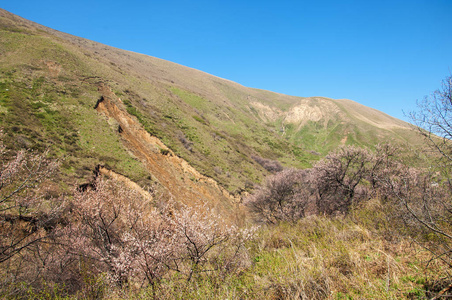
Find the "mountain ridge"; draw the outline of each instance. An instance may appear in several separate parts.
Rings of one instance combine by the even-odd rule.
[[[27,28],[34,27],[38,28],[81,47],[89,48],[93,45],[92,50],[97,50],[98,46],[107,48],[118,54],[118,52],[128,52],[134,55],[144,57],[145,59],[149,59],[160,64],[166,65],[166,68],[159,68],[158,72],[164,72],[169,69],[182,69],[185,71],[191,71],[190,75],[197,74],[201,76],[195,76],[203,79],[207,76],[215,80],[223,81],[246,90],[256,92],[271,93],[280,97],[287,98],[291,98],[294,100],[308,98],[320,99],[319,98],[331,100],[336,102],[347,101],[351,101],[360,105],[360,103],[350,99],[334,99],[321,96],[303,97],[284,94],[263,89],[247,87],[241,84],[225,78],[219,77],[197,69],[151,56],[128,50],[124,50],[111,46],[103,44],[87,39],[79,37],[41,25],[32,21],[21,18],[0,8],[0,15],[8,15],[8,17],[17,19],[21,22],[27,25]],[[174,78],[170,77],[171,78],[162,78],[168,82],[174,83]],[[387,115],[386,113],[377,110],[369,107],[366,108],[371,109]],[[393,120],[400,120],[389,115]],[[186,79],[177,78],[182,82]],[[403,121],[402,121],[404,124],[409,124]],[[174,76],[174,72],[170,75]]]
[[[92,109],[103,95],[101,86],[107,87],[123,113],[128,114],[144,131],[160,140],[174,156],[182,158],[202,175],[216,181],[230,196],[227,204],[216,203],[233,208],[236,197],[243,196],[272,172],[261,165],[262,160],[277,161],[286,167],[307,167],[331,150],[344,144],[374,147],[376,143],[389,142],[419,146],[421,142],[412,131],[409,124],[351,100],[336,100],[323,97],[296,97],[248,87],[198,70],[153,57],[108,46],[48,28],[0,9],[0,75],[0,113],[4,116],[0,124],[11,136],[10,145],[13,136],[18,137],[26,144],[35,148],[52,147],[56,155],[66,155],[73,166],[64,166],[63,182],[81,182],[87,180],[95,166],[100,164],[135,181],[143,187],[157,184],[155,174],[150,174],[146,162],[125,145],[116,121]],[[169,187],[160,183],[161,191],[171,192]],[[156,155],[164,154],[167,149],[162,147]],[[185,178],[183,172],[178,171],[176,177]]]

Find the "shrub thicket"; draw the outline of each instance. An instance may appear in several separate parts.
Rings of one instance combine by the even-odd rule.
[[[252,155],[252,159],[254,160],[263,167],[263,168],[272,173],[279,172],[283,170],[283,168],[281,164],[277,161],[276,160],[266,159],[256,155]]]
[[[329,154],[312,168],[304,170],[288,169],[282,171],[268,177],[265,183],[249,196],[245,203],[258,220],[268,223],[277,223],[281,221],[295,221],[309,214],[324,214],[328,215],[341,214],[347,214],[351,208],[376,195],[387,194],[384,182],[384,178],[397,171],[398,164],[393,157],[396,149],[388,145],[381,145],[374,154],[368,150],[352,146],[343,147]]]
[[[227,224],[208,207],[187,207],[170,201],[157,207],[152,199],[145,199],[141,194],[119,182],[99,177],[84,189],[75,189],[72,196],[51,198],[45,180],[59,167],[56,161],[46,159],[45,155],[35,155],[23,151],[8,156],[0,137],[0,153],[2,160],[0,176],[0,283],[0,296],[21,297],[35,293],[50,296],[78,295],[82,298],[98,298],[105,294],[107,286],[131,289],[138,287],[153,287],[166,278],[175,278],[187,282],[212,277],[217,279],[231,276],[251,265],[245,243],[253,238],[254,230],[243,229]]]

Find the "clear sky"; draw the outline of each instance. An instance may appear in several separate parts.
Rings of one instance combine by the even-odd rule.
[[[407,112],[416,108],[416,102],[440,87],[441,80],[452,73],[452,0],[326,0],[322,1],[286,0],[271,1],[261,0],[158,0],[142,1],[90,0],[66,1],[4,0],[0,7],[18,15],[52,28],[113,46],[165,59],[252,87],[298,96],[323,96],[337,99],[348,98],[377,109],[399,118],[405,119],[402,110]]]

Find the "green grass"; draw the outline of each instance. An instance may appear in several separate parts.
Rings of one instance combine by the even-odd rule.
[[[3,71],[3,81],[0,85],[0,104],[4,112],[0,125],[10,138],[5,141],[10,148],[19,148],[23,147],[40,150],[51,149],[53,155],[64,158],[63,167],[64,181],[71,187],[76,182],[89,180],[95,167],[99,164],[104,165],[142,184],[149,184],[146,180],[147,174],[141,163],[131,157],[129,153],[125,150],[116,133],[114,125],[110,124],[93,109],[96,93],[91,86],[79,84],[78,89],[83,90],[84,98],[66,92],[62,93],[57,91],[53,81],[42,76],[34,78],[20,72],[8,73]],[[13,135],[19,138],[20,143],[13,139]],[[62,91],[66,86],[59,86]],[[73,85],[71,81],[68,85]]]
[[[252,155],[279,161],[285,166],[303,168],[311,166],[319,158],[338,146],[346,136],[346,144],[366,145],[371,147],[384,137],[391,135],[353,118],[353,112],[347,111],[347,105],[338,105],[348,120],[334,115],[325,127],[322,122],[307,122],[302,126],[284,123],[287,129],[284,135],[280,130],[284,119],[269,121],[260,119],[258,109],[249,104],[253,101],[287,112],[302,99],[244,87],[215,77],[153,58],[96,44],[89,41],[73,44],[74,38],[69,36],[56,37],[42,31],[31,28],[15,27],[10,24],[2,29],[0,36],[1,65],[0,114],[9,114],[7,127],[15,126],[35,133],[23,136],[43,148],[52,145],[58,145],[60,155],[72,155],[74,161],[80,160],[84,170],[96,160],[96,155],[101,158],[99,162],[115,168],[120,172],[138,181],[144,173],[143,169],[121,146],[113,125],[109,125],[110,134],[106,133],[108,126],[95,118],[103,118],[89,112],[99,95],[97,88],[100,81],[113,89],[122,100],[126,111],[137,119],[146,131],[162,140],[177,155],[185,159],[201,173],[213,178],[229,191],[236,194],[249,189],[251,183],[260,183],[269,173],[251,159]],[[194,144],[189,149],[179,140],[180,132]],[[77,106],[88,117],[85,124],[77,111]],[[58,74],[52,74],[48,69],[55,64],[60,70]],[[16,90],[5,91],[7,84],[14,85]],[[107,143],[101,147],[92,144],[97,142]],[[319,100],[314,99],[308,103],[315,105]],[[405,136],[402,130],[396,138]]]

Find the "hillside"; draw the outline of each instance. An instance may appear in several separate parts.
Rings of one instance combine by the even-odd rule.
[[[188,203],[199,202],[215,203],[219,210],[231,210],[239,200],[242,193],[250,190],[269,173],[257,160],[279,161],[284,166],[307,167],[331,150],[342,144],[354,144],[373,148],[376,143],[390,141],[394,143],[418,146],[420,142],[407,123],[349,100],[337,100],[319,97],[295,97],[251,88],[164,60],[115,48],[53,30],[14,15],[0,9],[0,125],[7,134],[6,144],[11,148],[51,149],[54,156],[64,157],[63,170],[58,179],[66,188],[87,182],[98,165],[132,180],[145,189]]]
[[[161,59],[118,49],[47,28],[0,9],[0,214],[0,298],[11,299],[366,299],[435,299],[451,296],[452,239],[450,165],[426,150],[428,146],[409,124],[351,100],[320,97],[294,97],[248,87]],[[450,150],[450,140],[442,139],[440,149]],[[448,79],[446,94],[449,98],[452,81]]]

